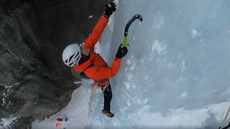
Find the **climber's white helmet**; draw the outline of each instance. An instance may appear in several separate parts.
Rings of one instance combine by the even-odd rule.
[[[70,66],[68,67],[72,67],[78,65],[79,61],[81,57],[81,53],[80,48],[78,44],[71,44],[67,46],[64,50],[62,54],[62,59],[65,65]]]

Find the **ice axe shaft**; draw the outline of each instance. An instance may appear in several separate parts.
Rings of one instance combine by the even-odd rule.
[[[121,48],[125,47],[126,45],[127,47],[127,41],[128,31],[131,24],[137,19],[139,19],[142,23],[143,19],[142,16],[138,14],[137,14],[133,16],[126,25],[125,28],[124,34],[123,45],[122,43]]]

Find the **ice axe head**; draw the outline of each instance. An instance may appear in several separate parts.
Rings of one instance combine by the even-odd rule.
[[[138,14],[135,15],[136,19],[139,19],[142,23],[143,19],[142,16]]]
[[[127,46],[127,42],[128,30],[131,24],[137,19],[139,19],[142,23],[143,19],[142,16],[138,14],[135,14],[129,21],[126,25],[125,27],[124,36],[123,45],[122,43],[121,48],[122,48]]]

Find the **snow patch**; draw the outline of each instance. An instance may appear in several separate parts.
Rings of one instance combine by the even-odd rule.
[[[200,43],[203,43],[204,42],[203,39],[200,39]]]
[[[161,11],[158,11],[158,12],[154,18],[153,22],[153,26],[154,28],[158,28],[158,29],[162,27],[164,23],[164,19],[162,14]],[[152,27],[151,29],[153,29]]]
[[[138,104],[144,105],[142,104],[147,104],[148,101],[147,97],[146,99],[138,99],[136,96],[135,99]]]
[[[167,67],[171,68],[173,65],[173,63],[171,61],[167,66]]]
[[[187,92],[183,92],[181,95],[182,99],[183,98],[187,97]]]
[[[165,46],[160,42],[157,40],[155,40],[152,45],[152,49],[153,53],[155,51],[157,51],[159,55],[164,54],[165,54],[164,49],[165,51]]]
[[[230,105],[230,103],[228,102],[223,102],[225,103],[214,104],[208,107],[208,108],[210,111],[210,112],[214,114],[216,119],[218,122],[222,122],[223,121],[223,117],[225,116]]]
[[[125,85],[128,90],[131,86],[130,85],[130,84],[131,83],[124,82]]]
[[[142,58],[141,61],[142,65],[144,62],[144,58]]]
[[[93,18],[93,15],[91,15],[87,18],[89,19]]]
[[[129,58],[127,61],[127,65],[131,65],[131,60]]]
[[[74,81],[74,84],[81,84],[81,81]]]
[[[136,88],[136,85],[133,85],[132,83],[132,87],[135,88]]]
[[[200,35],[197,30],[193,29],[192,28],[191,33],[192,38],[194,38],[199,35]]]
[[[20,83],[16,83],[14,84],[9,86],[5,86],[5,89],[3,90],[2,105],[3,106],[7,108],[13,104],[10,100],[10,98],[9,100],[11,93],[12,95],[13,90],[11,88],[14,86],[19,84]]]
[[[130,106],[131,106],[130,100],[127,100],[127,105]]]
[[[179,60],[183,54],[181,52],[178,56]]]
[[[98,41],[95,45],[94,49],[95,53],[101,53],[102,49],[101,43]]]
[[[131,60],[127,60],[127,65],[129,65],[129,69],[132,70],[134,70],[136,66],[136,63],[135,62],[131,62]]]
[[[183,72],[185,68],[185,61],[184,59],[181,63],[182,68],[181,71]]]
[[[64,129],[63,128],[69,129],[74,128],[83,128],[87,125],[90,125],[89,118],[88,120],[87,116],[89,109],[89,103],[87,103],[92,101],[92,99],[90,96],[92,93],[93,91],[92,80],[82,79],[82,86],[77,89],[73,92],[71,101],[68,104],[68,105],[59,112],[49,117],[49,119],[45,119],[45,120],[40,122],[37,120],[33,121],[32,125],[32,129],[43,129],[47,128],[52,129],[57,129],[55,126],[57,122],[56,119],[59,117],[63,118],[64,117],[68,117],[71,122],[69,125],[63,123],[63,125],[58,128]],[[96,97],[95,100],[96,102]]]
[[[178,83],[184,83],[184,77],[182,76],[180,76],[178,80],[175,81]]]
[[[185,127],[198,127],[202,126],[206,119],[210,116],[207,111],[208,111],[207,109],[193,110],[190,111],[183,108],[182,108],[171,110],[165,115],[163,115],[159,112],[153,113],[149,113],[149,109],[152,107],[148,105],[144,105],[138,112],[138,116],[140,116],[140,120],[139,122],[143,125],[150,127],[155,127],[157,126],[162,127],[163,124],[165,128],[166,127],[171,127],[173,126],[178,127],[176,126]],[[153,121],[155,122],[152,122]]]
[[[3,126],[5,128],[9,128],[12,123],[16,120],[17,120],[18,117],[11,117],[7,118],[1,118],[0,123],[1,126],[0,127]]]
[[[173,127],[171,126],[191,127],[195,128],[198,127],[202,127],[205,123],[208,117],[209,119],[210,115],[209,113],[213,113],[215,117],[218,122],[222,122],[223,118],[225,115],[229,106],[229,102],[226,102],[222,103],[210,105],[201,109],[187,110],[184,109],[184,107],[176,109],[172,109],[167,112],[166,115],[162,115],[160,112],[150,113],[149,114],[149,109],[152,107],[149,105],[144,105],[138,112],[138,116],[140,116],[140,124],[153,127],[154,126],[161,126],[161,127],[163,126],[161,125]],[[185,92],[181,94],[181,98],[183,95],[183,97],[187,96],[187,92]]]
[[[134,74],[128,73],[127,77],[130,81],[132,79],[133,75]]]
[[[130,70],[134,70],[136,66],[136,63],[133,63],[130,68]]]

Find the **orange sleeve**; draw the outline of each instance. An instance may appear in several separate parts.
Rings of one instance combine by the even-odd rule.
[[[87,38],[84,44],[86,46],[89,48],[90,48],[91,51],[94,51],[94,47],[101,35],[109,20],[102,15],[100,19],[97,23],[89,37]]]
[[[112,77],[116,75],[119,69],[122,58],[117,59],[116,57],[113,61],[112,66],[110,67],[94,67],[87,69],[87,72],[85,72],[87,76],[94,80],[98,80],[107,79]]]

